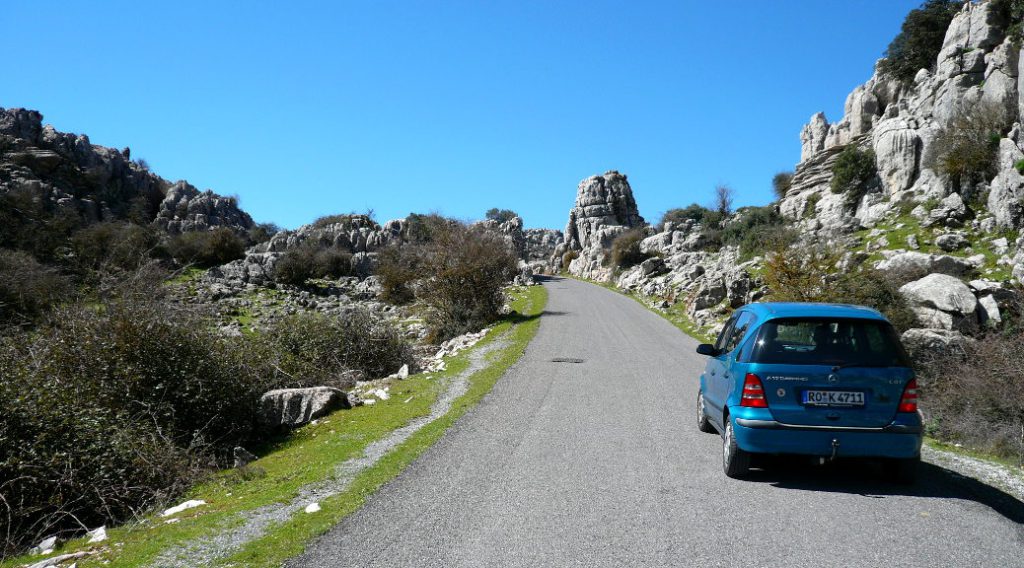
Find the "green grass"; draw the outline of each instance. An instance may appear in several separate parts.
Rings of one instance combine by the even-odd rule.
[[[535,334],[547,299],[543,286],[517,289],[512,305],[515,312],[499,324],[475,347],[447,360],[447,370],[441,373],[421,374],[391,384],[391,398],[373,405],[340,411],[295,431],[285,439],[256,450],[263,457],[241,470],[226,470],[200,484],[181,499],[204,499],[208,504],[177,515],[179,523],[169,525],[154,514],[131,524],[108,530],[109,540],[96,548],[101,553],[79,560],[78,567],[134,567],[147,565],[164,550],[223,530],[239,523],[239,513],[274,503],[285,503],[296,497],[303,486],[330,478],[338,464],[360,455],[370,443],[379,440],[418,417],[426,416],[445,385],[444,380],[468,368],[471,352],[503,335],[509,345],[490,354],[487,367],[471,375],[468,393],[457,399],[448,413],[428,425],[357,476],[344,492],[319,502],[323,510],[313,514],[298,513],[288,521],[270,528],[262,538],[251,542],[220,564],[251,567],[280,565],[286,559],[302,552],[309,540],[321,534],[362,506],[364,500],[436,442],[459,417],[476,404],[519,357]],[[83,538],[63,544],[55,554],[89,549]],[[1,568],[17,566],[42,559],[38,557],[21,557],[0,563]]]

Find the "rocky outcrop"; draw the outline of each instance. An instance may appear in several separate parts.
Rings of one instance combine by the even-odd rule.
[[[569,270],[576,275],[602,280],[610,278],[611,270],[603,266],[604,254],[617,236],[632,228],[644,227],[646,223],[639,213],[633,193],[626,176],[612,169],[601,176],[593,176],[582,181],[578,185],[575,205],[570,211],[565,233],[564,248],[555,252],[575,251],[579,256],[569,265]]]
[[[169,188],[160,206],[154,224],[171,234],[176,234],[193,231],[205,231],[219,227],[229,228],[239,233],[246,233],[254,224],[252,218],[238,207],[237,199],[230,197],[222,197],[209,190],[202,192],[184,181],[179,181]]]
[[[962,331],[969,333],[977,330],[978,320],[978,301],[968,286],[957,278],[943,274],[932,274],[900,287],[900,293],[906,298],[919,321],[925,328]]]
[[[283,389],[270,391],[262,395],[259,405],[258,421],[262,429],[270,430],[294,428],[304,425],[333,411],[344,408],[351,408],[358,403],[346,393],[338,389],[329,387],[311,387],[309,388]]]

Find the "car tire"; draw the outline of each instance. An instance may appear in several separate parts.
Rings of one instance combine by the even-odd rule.
[[[886,464],[886,472],[888,477],[897,483],[905,485],[909,485],[914,483],[918,476],[920,461],[919,457],[904,459],[889,459]]]
[[[723,442],[723,468],[726,475],[731,478],[741,478],[745,476],[749,473],[750,463],[750,454],[737,446],[734,433],[732,421],[727,416],[725,419],[725,430]]]
[[[699,391],[697,401],[697,426],[700,431],[706,433],[712,433],[716,432],[715,428],[710,422],[707,415],[704,403],[704,399],[702,391]]]

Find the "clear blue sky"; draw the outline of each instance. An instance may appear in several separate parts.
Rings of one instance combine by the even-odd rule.
[[[734,187],[739,205],[769,202],[771,175],[798,162],[800,126],[817,110],[838,120],[846,94],[870,76],[872,67],[918,0],[634,1],[498,1],[206,2],[16,2],[5,6],[0,48],[7,62],[0,106],[35,108],[59,130],[87,133],[95,144],[132,148],[132,156],[145,158],[158,174],[238,197],[254,218],[292,228],[329,213],[374,209],[381,220],[434,210],[463,219],[480,218],[489,206],[520,211],[528,227],[563,227],[580,179],[614,168],[628,174],[643,216],[654,222],[667,208],[708,201],[717,182]]]

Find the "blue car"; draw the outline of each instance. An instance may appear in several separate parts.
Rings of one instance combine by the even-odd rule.
[[[723,465],[726,476],[742,478],[751,468],[751,457],[760,454],[783,454],[812,456],[822,462],[840,457],[881,458],[896,481],[913,482],[919,465],[923,427],[917,407],[917,388],[914,372],[893,326],[878,311],[858,306],[806,303],[764,303],[747,305],[733,313],[714,344],[701,344],[696,351],[708,357],[697,400],[697,420],[700,431],[720,433],[723,439]]]

